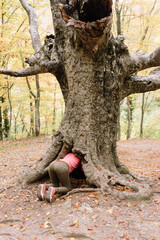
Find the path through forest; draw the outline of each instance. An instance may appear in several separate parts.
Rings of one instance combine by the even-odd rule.
[[[97,240],[101,239],[108,240],[160,240],[160,182],[158,179],[154,188],[155,192],[150,200],[139,202],[116,199],[109,195],[98,192],[78,193],[64,198],[56,197],[53,203],[42,202],[38,201],[36,195],[38,182],[27,186],[16,185],[15,182],[19,174],[25,166],[30,165],[42,156],[51,141],[51,136],[41,136],[37,138],[30,138],[21,140],[0,142],[0,236],[0,240],[8,240],[12,239],[17,240],[59,240],[57,239],[67,240],[92,239]],[[160,141],[146,139],[142,140],[138,139],[118,142],[118,153],[120,160],[124,162],[133,172],[155,178],[160,177]],[[73,186],[77,184],[83,187],[84,182],[72,180]]]

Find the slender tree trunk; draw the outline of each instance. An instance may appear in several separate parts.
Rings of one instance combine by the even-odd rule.
[[[30,133],[27,128],[24,120],[24,116],[20,113],[20,117],[22,125],[22,132],[23,134],[24,130],[27,132],[27,136],[31,135],[30,134]]]
[[[145,93],[142,94],[142,99],[141,112],[141,117],[140,130],[140,137],[143,138],[143,130],[144,116],[144,109],[145,105],[144,107],[145,97]]]
[[[44,134],[48,134],[48,117],[46,114],[45,119],[45,125]],[[45,113],[47,114],[47,112]]]
[[[115,3],[116,16],[117,22],[117,35],[121,35],[122,33],[121,18],[121,12],[119,0],[116,0]]]
[[[37,96],[35,100],[35,135],[38,136],[40,135],[40,88],[39,81],[39,77],[40,76],[36,75],[36,82]]]
[[[127,118],[128,122],[127,135],[127,140],[130,139],[131,135],[131,113],[130,104],[130,100],[128,96],[127,99]]]
[[[35,77],[36,87],[36,89],[37,95],[34,94],[31,88],[28,77],[26,75],[26,82],[29,90],[30,96],[33,96],[35,104],[35,120],[32,119],[33,116],[32,111],[33,110],[32,106],[31,97],[30,98],[30,114],[31,112],[30,119],[30,128],[31,134],[35,134],[35,136],[39,136],[40,134],[40,108],[39,110],[40,106],[40,90],[39,77],[37,74]],[[22,60],[22,64],[24,68],[24,63],[21,51],[20,54]],[[34,130],[32,129],[34,123],[35,125]]]
[[[15,115],[14,120],[14,131],[15,139],[17,139],[17,117]]]
[[[2,97],[2,102],[4,107],[2,108],[4,108],[3,112],[4,120],[4,135],[6,139],[8,138],[9,130],[9,126],[8,111],[8,107],[6,105],[6,98]]]
[[[30,135],[33,136],[34,136],[34,113],[33,109],[34,109],[32,100],[32,96],[30,93]]]
[[[11,134],[12,120],[12,104],[10,96],[10,91],[9,82],[7,82],[8,92],[8,97],[9,105],[10,113],[9,126],[9,132],[8,137],[9,139]]]

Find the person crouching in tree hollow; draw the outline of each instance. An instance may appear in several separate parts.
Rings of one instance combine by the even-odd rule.
[[[71,189],[71,184],[69,174],[75,169],[79,167],[80,163],[81,162],[79,158],[72,153],[68,153],[63,159],[53,161],[49,166],[48,171],[51,182],[51,184],[41,184],[38,186],[37,195],[38,199],[42,201],[42,200],[46,199],[48,202],[52,202],[52,201],[54,194],[58,193],[65,194]],[[59,187],[59,186],[60,182],[62,186]],[[46,190],[48,190],[47,194],[45,194],[46,192]]]

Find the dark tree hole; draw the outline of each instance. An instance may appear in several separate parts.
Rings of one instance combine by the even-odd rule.
[[[68,15],[72,16],[73,14],[73,12],[77,11],[78,15],[78,19],[84,22],[92,22],[110,16],[112,12],[112,0],[71,0],[66,2],[70,5],[65,5],[64,8],[66,11]]]
[[[50,52],[53,47],[53,44],[49,44],[48,49],[49,47],[49,50]]]

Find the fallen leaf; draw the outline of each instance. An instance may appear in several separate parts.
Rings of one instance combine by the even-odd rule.
[[[49,216],[51,212],[47,212],[46,215]]]
[[[92,227],[88,227],[89,232],[90,231],[94,229]]]

